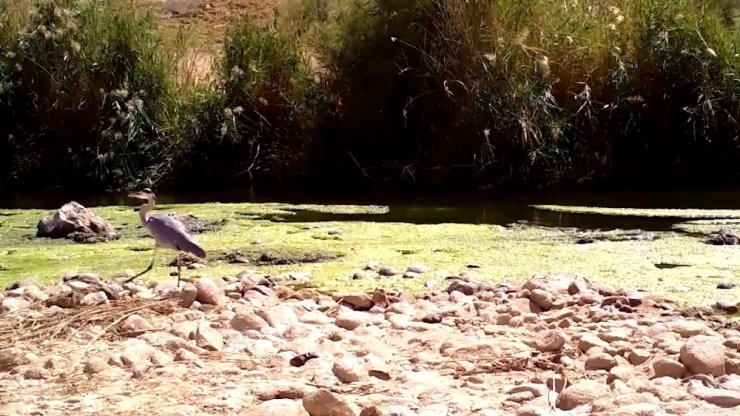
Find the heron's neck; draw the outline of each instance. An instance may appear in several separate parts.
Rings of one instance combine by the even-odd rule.
[[[145,225],[147,221],[147,214],[154,208],[155,202],[153,198],[150,198],[147,203],[141,206],[141,208],[139,212],[141,222]]]

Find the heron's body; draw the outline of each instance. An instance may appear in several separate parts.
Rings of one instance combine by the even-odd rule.
[[[155,241],[155,246],[152,261],[147,269],[126,281],[131,281],[137,277],[151,270],[153,266],[157,248],[163,248],[172,250],[178,252],[186,252],[201,258],[206,258],[206,252],[195,240],[188,232],[184,224],[175,218],[167,215],[157,214],[149,214],[154,209],[155,201],[154,195],[148,188],[140,192],[129,195],[141,199],[146,199],[147,203],[142,206],[139,212],[141,222]],[[178,286],[180,278],[180,267],[178,264]]]
[[[142,206],[140,213],[140,218],[142,223],[148,230],[154,240],[157,247],[164,248],[176,251],[182,251],[190,253],[203,259],[206,255],[204,250],[187,231],[183,223],[176,219],[167,215],[157,214],[147,215],[154,207],[154,199]]]

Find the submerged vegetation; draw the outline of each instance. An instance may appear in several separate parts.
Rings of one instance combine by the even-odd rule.
[[[163,37],[152,11],[132,6],[131,0],[0,0],[0,187],[82,187],[104,189],[148,184],[180,186],[215,181],[225,184],[323,183],[337,187],[360,184],[413,185],[440,189],[513,184],[579,183],[608,180],[717,181],[738,179],[740,157],[740,34],[735,3],[719,0],[403,0],[285,0],[269,23],[243,20],[231,27],[204,83],[182,68],[188,47],[185,33]]]

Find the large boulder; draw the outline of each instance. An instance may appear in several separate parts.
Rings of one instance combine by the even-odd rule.
[[[112,226],[105,220],[80,204],[73,201],[64,205],[52,214],[46,217],[41,219],[37,225],[37,237],[62,238],[69,238],[79,242],[94,242],[114,240],[119,238],[118,234]]]

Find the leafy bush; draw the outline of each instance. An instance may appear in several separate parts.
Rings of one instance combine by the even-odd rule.
[[[716,181],[737,178],[740,101],[738,10],[726,0],[287,0],[273,23],[265,26],[244,18],[230,29],[222,51],[213,51],[216,63],[205,85],[182,71],[181,45],[162,45],[153,14],[119,1],[23,0],[0,6],[0,186],[79,186],[116,187],[150,181],[174,185],[324,181],[339,188],[361,182],[454,188],[504,184],[540,184],[611,179]]]
[[[4,14],[0,28],[3,50],[0,60],[0,133],[4,154],[13,155],[2,163],[8,177],[21,179],[25,185],[51,186],[62,184],[68,186],[118,186],[131,179],[156,177],[157,172],[150,169],[167,161],[167,142],[162,131],[170,105],[172,62],[160,47],[155,17],[150,13],[120,2],[87,2],[71,0],[40,0],[28,15]]]
[[[335,162],[335,175],[353,169],[375,178],[393,181],[403,178],[435,184],[490,184],[508,180],[542,183],[602,178],[687,178],[711,170],[714,179],[733,173],[712,168],[719,159],[728,167],[738,160],[738,32],[727,21],[725,10],[712,0],[567,1],[411,0],[390,2],[382,0],[313,0],[284,6],[284,16],[293,23],[294,30],[329,70],[329,88],[341,106],[333,122],[334,136],[320,138],[329,143],[318,152]]]
[[[298,171],[305,160],[303,148],[311,136],[312,110],[309,99],[312,88],[306,61],[289,37],[274,27],[260,28],[246,17],[229,31],[223,52],[216,66],[214,84],[195,93],[191,109],[184,112],[193,115],[180,126],[187,145],[188,158],[183,160],[179,173],[193,180],[205,183],[216,181],[228,182],[269,177],[273,179],[283,174]]]

